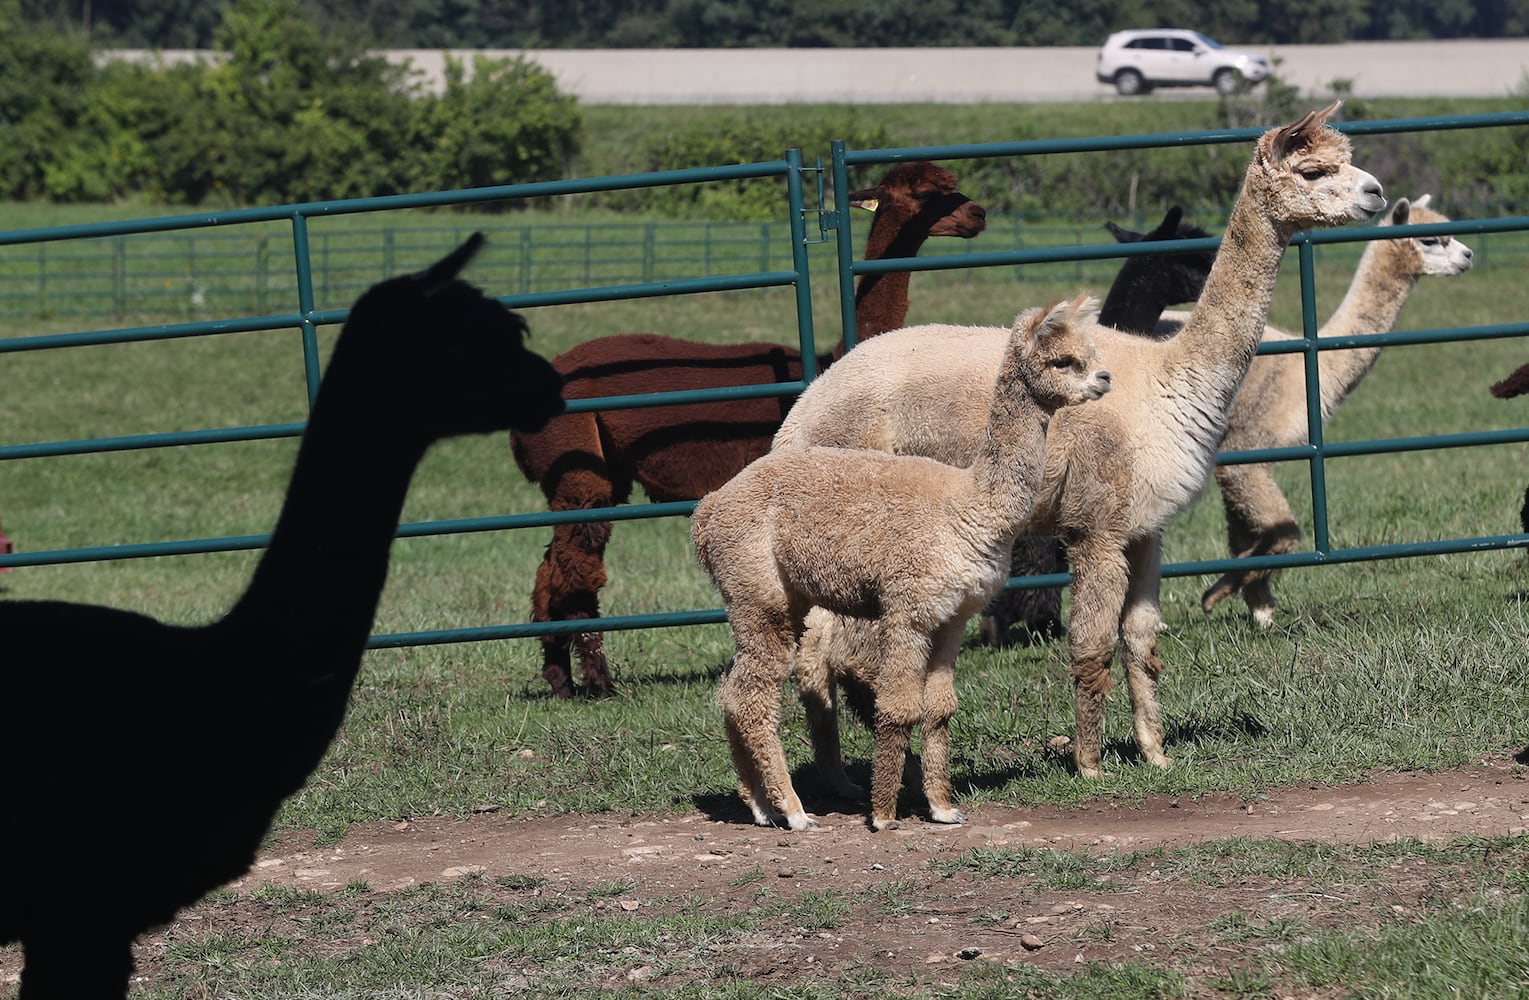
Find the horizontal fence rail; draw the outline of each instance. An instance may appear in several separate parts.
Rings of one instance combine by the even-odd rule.
[[[0,233],[0,317],[155,316],[166,322],[60,334],[0,338],[0,355],[295,329],[303,341],[303,377],[310,406],[321,374],[316,328],[344,322],[347,302],[372,284],[465,238],[475,226],[387,224],[386,212],[739,179],[784,180],[781,220],[761,223],[598,223],[489,226],[490,244],[475,269],[512,309],[777,287],[792,289],[805,374],[798,382],[569,401],[571,412],[796,394],[815,376],[810,244],[831,242],[841,311],[834,324],[854,343],[854,284],[861,274],[1010,267],[1020,282],[1027,264],[1086,264],[1163,251],[1162,244],[1105,244],[1096,222],[1026,226],[993,219],[978,251],[971,241],[933,241],[917,259],[857,260],[848,206],[807,204],[805,176],[814,173],[792,149],[780,161],[380,198],[323,202]],[[1314,387],[1322,352],[1362,346],[1441,343],[1529,336],[1529,322],[1318,339],[1311,257],[1315,246],[1358,244],[1381,235],[1473,235],[1477,266],[1523,267],[1529,254],[1529,215],[1421,226],[1352,228],[1298,234],[1291,245],[1299,257],[1304,336],[1261,347],[1261,353],[1303,353],[1308,376],[1310,445],[1221,454],[1223,463],[1302,461],[1311,471],[1314,530],[1312,550],[1281,555],[1165,564],[1165,577],[1217,573],[1236,568],[1313,566],[1527,546],[1529,536],[1517,534],[1335,549],[1328,539],[1324,463],[1356,455],[1529,442],[1529,428],[1337,443],[1324,443]],[[853,151],[835,142],[827,175],[833,192],[848,192],[849,168],[914,160],[956,160],[1250,142],[1261,128]],[[302,421],[34,442],[0,441],[0,461],[285,438],[302,434]],[[405,523],[399,537],[506,531],[571,523],[689,516],[693,501]],[[115,560],[258,549],[269,535],[241,535],[0,554],[0,568]],[[374,635],[373,649],[586,632],[591,620],[516,623]],[[1350,134],[1525,126],[1529,112],[1342,123]],[[601,631],[723,622],[720,608],[598,618]],[[309,221],[338,215],[376,217],[378,224],[356,232],[313,234]],[[1013,587],[1057,586],[1070,582],[1067,573],[1011,579]],[[1175,242],[1178,250],[1214,248],[1219,239]],[[807,219],[816,213],[817,233],[809,236]]]

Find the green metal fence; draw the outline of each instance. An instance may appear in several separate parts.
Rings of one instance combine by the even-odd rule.
[[[921,159],[942,160],[1083,153],[1132,148],[1250,142],[1260,129],[852,151],[835,142],[829,169],[804,165],[794,149],[779,161],[386,198],[350,200],[0,233],[0,248],[23,247],[36,269],[9,257],[0,262],[0,315],[13,294],[37,309],[84,301],[118,316],[143,310],[139,278],[147,272],[192,313],[223,311],[222,318],[0,340],[0,354],[269,330],[300,330],[310,404],[320,377],[316,329],[345,320],[346,309],[331,307],[395,271],[398,260],[416,261],[465,236],[467,228],[385,226],[314,240],[309,221],[342,214],[376,217],[401,209],[453,206],[676,184],[778,177],[786,183],[782,222],[751,225],[752,233],[724,253],[713,228],[704,225],[687,237],[643,225],[542,234],[526,226],[499,263],[500,286],[517,289],[501,299],[514,308],[768,287],[792,288],[805,369],[803,382],[571,401],[569,410],[580,411],[795,394],[811,379],[814,337],[808,246],[826,240],[835,246],[843,312],[835,321],[854,339],[853,286],[859,275],[896,270],[941,270],[1103,260],[1159,251],[1161,247],[1090,242],[1079,232],[1069,244],[978,251],[967,248],[900,260],[856,261],[848,211],[822,196],[831,178],[833,192],[848,192],[850,167]],[[1191,575],[1252,566],[1292,567],[1526,546],[1529,536],[1516,534],[1342,549],[1329,544],[1325,461],[1355,455],[1529,441],[1529,428],[1325,444],[1315,388],[1321,351],[1368,345],[1415,344],[1525,336],[1529,323],[1316,339],[1313,247],[1373,239],[1382,232],[1371,227],[1299,234],[1292,242],[1299,258],[1304,338],[1262,349],[1305,355],[1311,434],[1309,446],[1223,454],[1224,462],[1304,461],[1309,466],[1314,516],[1313,551],[1235,561],[1224,559],[1164,565],[1164,575]],[[304,425],[291,423],[29,443],[0,443],[0,461],[297,436]],[[560,523],[688,516],[694,503],[680,502],[411,523],[400,526],[400,537],[543,527]],[[251,535],[0,554],[0,567],[72,563],[260,548],[269,536]],[[588,631],[589,620],[519,623],[373,636],[373,648]],[[1347,123],[1339,127],[1352,134],[1529,126],[1529,111],[1497,114]],[[1529,216],[1385,229],[1384,235],[1529,233]],[[720,608],[601,618],[601,630],[722,622]],[[125,250],[124,239],[158,234],[180,241],[169,249]],[[49,263],[86,261],[74,288]],[[1015,579],[1013,586],[1050,586],[1068,582],[1065,575]],[[558,261],[544,286],[536,272],[548,253]],[[24,293],[6,280],[19,273]],[[1182,245],[1214,247],[1211,239]]]
[[[0,258],[0,318],[21,321],[114,318],[148,315],[194,321],[216,316],[269,313],[297,297],[290,233],[242,226],[235,231],[170,231],[29,244],[27,254]],[[622,285],[791,268],[792,245],[788,221],[536,222],[488,224],[499,294],[521,296],[595,286]],[[395,274],[401,261],[418,260],[461,235],[461,226],[414,223],[310,235],[312,283],[319,301],[354,297],[379,278]],[[921,252],[926,256],[965,257],[999,247],[1015,250],[1098,244],[1101,226],[1096,218],[1067,220],[991,215],[980,243],[965,240],[931,241]],[[1489,233],[1476,243],[1476,269],[1529,266],[1529,240],[1510,233],[1498,243]],[[1117,220],[1136,229],[1150,228],[1157,220],[1138,216]],[[1013,266],[1006,275],[1017,283],[1025,283],[1031,271]],[[1213,210],[1200,210],[1191,215],[1214,227]],[[1452,211],[1473,217],[1500,212]],[[1085,280],[1080,261],[1073,277]]]

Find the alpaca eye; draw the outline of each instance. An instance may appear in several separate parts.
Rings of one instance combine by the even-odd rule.
[[[1436,237],[1426,237],[1418,239],[1420,243],[1425,246],[1431,247],[1440,245],[1442,241]]]
[[[1081,367],[1081,363],[1073,359],[1063,358],[1057,358],[1049,362],[1050,367],[1060,370],[1066,370]]]
[[[1305,179],[1309,181],[1315,181],[1326,175],[1326,171],[1318,168],[1310,168],[1299,171],[1300,175]]]

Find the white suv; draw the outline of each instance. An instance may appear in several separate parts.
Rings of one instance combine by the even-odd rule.
[[[1096,78],[1100,83],[1113,84],[1121,95],[1143,94],[1158,86],[1212,86],[1223,95],[1235,94],[1244,84],[1255,84],[1269,77],[1271,67],[1267,58],[1247,52],[1225,48],[1197,31],[1165,29],[1119,31],[1109,36],[1097,55]]]

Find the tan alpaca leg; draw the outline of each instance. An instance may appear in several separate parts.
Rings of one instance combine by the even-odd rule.
[[[1288,503],[1272,476],[1269,465],[1258,465],[1218,467],[1216,477],[1221,489],[1228,527],[1229,550],[1237,558],[1292,552],[1299,546],[1301,534]],[[1278,571],[1266,568],[1228,572],[1202,594],[1202,609],[1208,613],[1221,601],[1241,591],[1255,624],[1264,629],[1274,625],[1277,604],[1272,593],[1272,578]]]
[[[794,667],[817,770],[840,797],[861,800],[867,797],[866,789],[850,780],[845,768],[838,725],[837,700],[835,696],[836,679],[841,671],[853,669],[850,664],[842,663],[833,655],[842,644],[835,641],[844,624],[842,620],[821,609],[814,609],[807,614],[802,638],[798,646]]]
[[[958,706],[954,685],[954,665],[964,631],[964,622],[942,629],[934,638],[933,650],[925,680],[922,713],[922,781],[932,820],[941,823],[963,824],[967,817],[955,807],[949,772],[949,723]]]
[[[1158,696],[1158,677],[1162,668],[1157,642],[1161,618],[1159,598],[1160,588],[1160,537],[1134,541],[1126,550],[1129,575],[1129,587],[1121,618],[1123,657],[1133,711],[1133,727],[1139,750],[1148,763],[1161,768],[1170,767],[1173,761],[1163,753],[1163,735]]]
[[[878,831],[896,827],[897,800],[903,777],[905,757],[912,728],[922,717],[924,679],[929,657],[929,638],[900,623],[883,623],[884,658],[877,677],[875,705],[876,711],[875,744],[873,755],[870,826]]]
[[[740,792],[759,825],[772,825],[775,820],[768,807],[774,806],[791,829],[800,830],[819,825],[805,811],[792,783],[779,732],[781,694],[791,666],[796,633],[781,617],[750,614],[750,609],[729,606],[737,652],[719,688],[717,702],[722,711],[739,780]]]
[[[1069,546],[1074,575],[1071,609],[1068,624],[1069,659],[1075,697],[1075,762],[1079,775],[1090,778],[1106,776],[1101,766],[1105,699],[1113,684],[1111,668],[1128,581],[1126,560],[1113,540],[1089,538]]]

